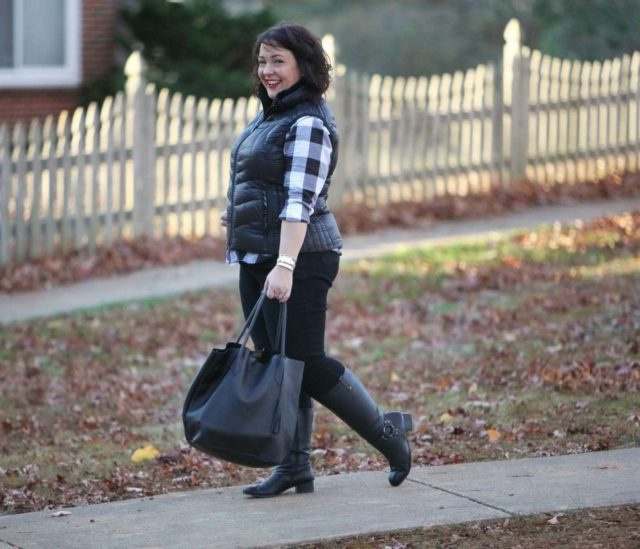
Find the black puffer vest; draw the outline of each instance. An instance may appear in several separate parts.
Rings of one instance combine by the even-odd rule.
[[[329,132],[333,150],[331,156],[329,174],[316,202],[300,252],[315,252],[340,249],[342,245],[340,233],[334,217],[327,207],[327,199],[330,182],[338,157],[338,134],[334,118],[324,99],[318,104],[311,103],[309,91],[302,82],[278,95],[273,102],[266,97],[266,91],[261,97],[264,108],[241,134],[235,142],[231,154],[231,176],[228,194],[228,219],[227,242],[228,248],[240,252],[250,252],[268,255],[277,255],[279,250],[281,222],[279,216],[286,203],[286,190],[284,186],[285,165],[284,148],[285,138],[292,125],[301,117],[312,116],[320,118]]]

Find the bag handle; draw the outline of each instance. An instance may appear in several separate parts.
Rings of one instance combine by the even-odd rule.
[[[280,308],[279,313],[278,322],[275,341],[279,343],[278,350],[281,355],[286,356],[285,347],[286,335],[287,313],[287,303],[280,303]]]
[[[246,346],[251,332],[257,320],[259,314],[264,304],[266,297],[266,291],[263,290],[252,310],[249,314],[243,327],[235,343]],[[287,314],[287,308],[286,303],[281,303],[280,308],[276,333],[276,342],[280,343],[277,351],[286,357],[285,349]]]
[[[266,292],[263,291],[257,301],[252,310],[247,317],[246,321],[237,339],[236,338],[236,343],[245,346],[248,341],[250,334],[253,329],[259,313],[263,305],[266,298]]]

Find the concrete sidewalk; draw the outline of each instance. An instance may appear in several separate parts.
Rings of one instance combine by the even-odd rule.
[[[239,487],[201,490],[67,509],[70,515],[55,517],[51,511],[0,517],[0,546],[43,549],[162,548],[180,549],[281,546],[356,535],[540,513],[554,513],[574,509],[640,503],[640,447],[602,452],[555,457],[415,468],[406,482],[398,488],[389,487],[384,472],[365,472],[321,477],[316,480],[316,493],[301,495],[290,493],[268,500],[245,498]]]
[[[134,300],[175,295],[185,292],[233,285],[237,279],[237,269],[218,261],[204,260],[167,268],[156,268],[103,279],[95,279],[53,288],[49,290],[11,294],[0,294],[0,324],[59,314]],[[544,224],[566,223],[578,220],[587,221],[606,214],[616,214],[640,208],[640,198],[623,199],[532,208],[503,216],[469,220],[438,222],[429,227],[412,230],[388,230],[345,238],[343,259],[348,261],[377,256],[404,248],[414,247],[425,247],[463,238],[474,238],[513,231],[519,229],[532,229]]]

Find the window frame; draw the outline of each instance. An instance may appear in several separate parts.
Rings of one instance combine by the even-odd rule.
[[[65,25],[64,40],[65,64],[58,66],[49,66],[5,67],[0,68],[0,89],[47,88],[76,88],[82,83],[81,64],[81,17],[82,11],[81,0],[65,0]],[[14,42],[19,42],[22,37],[22,29],[15,29],[19,15],[14,12],[14,31],[21,36],[14,37]]]

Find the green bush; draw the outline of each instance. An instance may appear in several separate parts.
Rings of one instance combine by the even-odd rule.
[[[251,94],[251,49],[256,36],[276,22],[271,11],[266,9],[256,12],[233,15],[227,12],[221,0],[184,0],[180,2],[165,0],[142,0],[133,8],[123,8],[120,13],[123,31],[119,37],[119,41],[126,54],[140,49],[148,66],[148,80],[159,87],[207,98],[247,96]],[[124,87],[123,66],[117,66],[109,77],[92,83],[84,89],[84,103],[94,100],[98,101]]]
[[[269,10],[233,15],[225,10],[220,0],[186,0],[180,3],[163,0],[142,0],[136,10],[123,10],[122,16],[131,34],[129,42],[133,49],[140,46],[149,68],[149,80],[162,87],[201,97],[236,97],[249,95],[251,91],[251,48],[256,36],[276,21]]]

